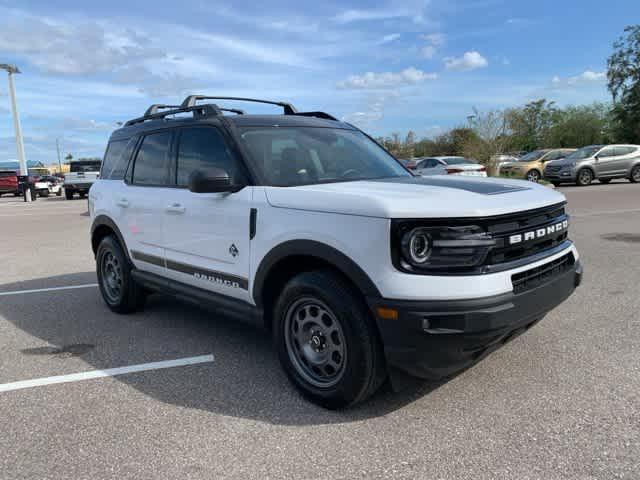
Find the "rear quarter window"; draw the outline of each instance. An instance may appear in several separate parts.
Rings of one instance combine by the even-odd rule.
[[[133,139],[124,139],[110,142],[107,148],[101,170],[100,177],[104,179],[117,180],[123,180],[135,142]]]

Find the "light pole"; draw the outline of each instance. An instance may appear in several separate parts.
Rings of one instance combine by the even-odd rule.
[[[8,78],[10,99],[14,123],[15,134],[16,138],[17,152],[19,163],[21,176],[28,176],[28,172],[25,158],[23,141],[15,91],[14,79],[13,78],[14,74],[22,73],[15,65],[4,64],[0,64],[0,69],[8,71]],[[30,202],[31,200],[31,194],[28,179],[24,186],[25,197],[25,201]]]

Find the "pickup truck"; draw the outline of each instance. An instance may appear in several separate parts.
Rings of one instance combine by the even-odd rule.
[[[65,174],[63,187],[65,194],[66,200],[72,200],[75,193],[79,194],[80,198],[84,198],[91,186],[98,179],[101,166],[101,160],[78,160],[70,163],[70,172]]]

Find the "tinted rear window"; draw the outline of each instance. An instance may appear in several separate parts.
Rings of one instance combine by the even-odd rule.
[[[109,143],[101,171],[101,179],[123,180],[125,174],[130,156],[135,143],[133,140],[124,139],[124,140],[113,141]]]
[[[70,167],[70,172],[76,172],[74,173],[83,172],[96,172],[100,171],[101,161],[79,161],[75,162],[71,162]]]
[[[172,134],[169,130],[145,136],[136,156],[133,173],[133,183],[138,185],[161,186],[168,185],[169,181],[169,158],[168,151]]]

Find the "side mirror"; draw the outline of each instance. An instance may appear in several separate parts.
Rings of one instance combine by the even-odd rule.
[[[196,170],[190,175],[188,185],[189,190],[194,193],[211,193],[232,192],[236,192],[240,190],[242,186],[232,184],[231,178],[225,170],[216,167],[212,167],[205,170]]]

